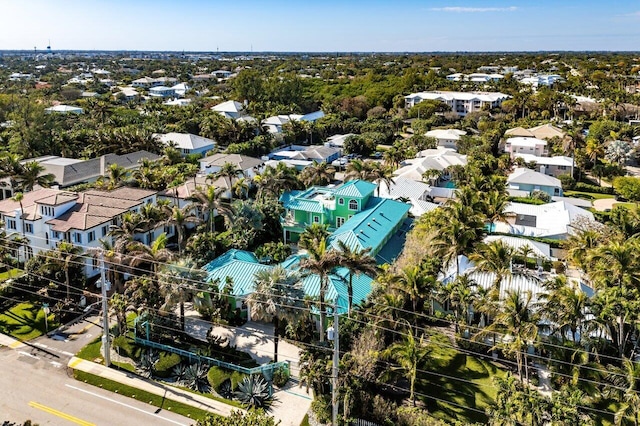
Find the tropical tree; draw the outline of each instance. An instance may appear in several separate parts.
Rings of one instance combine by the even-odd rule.
[[[369,166],[368,179],[377,185],[377,197],[380,193],[380,187],[383,183],[387,187],[387,191],[389,191],[392,184],[395,183],[393,179],[393,169],[389,167],[385,166],[378,162],[370,162]]]
[[[131,212],[125,212],[120,219],[120,224],[116,226],[112,225],[108,235],[114,238],[114,242],[115,250],[124,254],[126,248],[132,243],[135,235],[136,234],[145,232],[146,226],[146,221],[138,214]]]
[[[394,278],[393,287],[402,293],[406,294],[411,302],[413,312],[418,313],[418,302],[433,296],[431,292],[435,285],[435,278],[422,269],[420,265],[415,265],[411,266],[408,266],[401,270],[399,274]]]
[[[370,248],[368,248],[357,250],[352,250],[350,246],[345,243],[341,239],[338,242],[338,249],[341,253],[340,258],[340,265],[349,271],[348,289],[348,314],[350,317],[353,305],[353,276],[356,275],[364,274],[374,278],[378,271],[377,261],[370,254]]]
[[[335,168],[326,162],[318,162],[314,161],[312,165],[305,167],[299,176],[300,181],[307,187],[318,185],[322,186],[327,185],[333,180],[336,171]]]
[[[416,340],[413,329],[407,321],[406,324],[406,329],[402,337],[402,340],[391,345],[384,353],[388,357],[389,357],[399,364],[399,368],[393,366],[392,370],[403,370],[403,375],[410,383],[410,393],[409,398],[416,407],[415,390],[415,384],[417,379],[417,375],[419,367],[426,359],[430,351],[424,343],[424,337],[422,336]]]
[[[543,284],[548,291],[540,295],[540,299],[544,301],[541,305],[541,310],[542,316],[548,320],[553,326],[552,334],[558,331],[563,341],[565,340],[567,334],[570,334],[573,343],[578,343],[578,335],[582,335],[582,325],[585,320],[587,312],[588,296],[584,291],[572,287],[567,281],[566,276],[560,275],[554,279]]]
[[[35,161],[23,163],[20,168],[19,174],[15,175],[14,179],[16,180],[18,190],[26,192],[32,191],[35,185],[47,188],[51,186],[55,180],[55,176],[51,173],[43,174],[46,169],[43,165]]]
[[[318,247],[321,241],[328,239],[329,235],[328,229],[328,225],[324,224],[317,223],[313,223],[305,228],[303,232],[300,236],[298,243],[300,247],[306,250],[312,250],[317,247]]]
[[[207,213],[206,217],[209,228],[209,232],[215,232],[215,214],[226,216],[230,213],[230,209],[223,203],[219,200],[225,191],[219,188],[212,186],[208,186],[204,188],[198,187],[194,193],[192,199],[203,211]]]
[[[233,198],[233,181],[237,178],[244,176],[244,172],[238,168],[237,164],[226,162],[221,166],[220,170],[211,175],[215,179],[223,178],[227,184],[227,188],[229,192],[231,201]]]
[[[514,253],[513,249],[501,240],[495,240],[489,243],[479,245],[476,251],[468,257],[473,261],[478,269],[482,271],[495,274],[494,287],[497,293],[499,293],[502,280],[512,274],[512,262]]]
[[[507,213],[506,211],[510,203],[508,195],[499,191],[493,190],[483,194],[482,201],[484,205],[484,213],[489,224],[488,232],[494,232],[494,223],[498,221],[506,221],[512,214]]]
[[[169,213],[165,223],[170,226],[173,226],[176,231],[178,248],[179,254],[181,254],[183,248],[187,226],[190,224],[197,224],[202,221],[194,214],[192,205],[188,205],[182,208],[174,206],[168,211]]]
[[[495,347],[501,349],[507,354],[514,356],[516,360],[519,378],[523,380],[523,372],[528,382],[527,349],[537,338],[538,334],[538,315],[532,308],[532,295],[530,291],[524,292],[507,290],[505,299],[499,306],[492,323],[483,330],[480,331],[480,335],[490,332],[495,332],[502,333],[501,341]]]
[[[71,300],[70,290],[71,288],[71,283],[70,268],[74,263],[81,262],[80,255],[82,252],[82,248],[78,247],[71,243],[66,241],[60,241],[53,252],[53,256],[48,259],[47,264],[54,266],[59,267],[64,271],[66,292],[66,302]]]
[[[278,362],[278,349],[280,324],[282,320],[293,321],[298,317],[303,304],[304,294],[299,276],[287,272],[282,266],[279,265],[271,269],[263,269],[256,272],[254,276],[254,291],[247,297],[252,319],[272,322],[274,327],[274,362]]]
[[[184,258],[175,262],[167,264],[161,268],[159,275],[160,290],[164,297],[164,302],[160,310],[166,312],[173,312],[176,305],[179,305],[179,319],[180,327],[184,332],[185,324],[185,303],[191,299],[192,295],[206,289],[207,285],[205,282],[207,276],[206,272],[199,268],[191,258]],[[171,259],[167,256],[165,261]]]
[[[614,418],[616,425],[621,425],[628,424],[629,418],[634,426],[640,425],[640,363],[629,359],[623,359],[621,367],[611,365],[606,368],[609,372],[605,379],[609,385],[605,387],[605,396],[614,397],[620,404]]]
[[[324,328],[326,321],[326,308],[325,297],[329,281],[329,275],[335,268],[339,266],[341,261],[339,253],[334,250],[328,250],[326,244],[326,239],[322,239],[317,246],[309,249],[309,257],[300,261],[300,269],[310,274],[316,275],[320,281],[319,296],[320,326],[320,341],[325,342]]]
[[[175,257],[172,252],[166,248],[166,246],[168,239],[165,233],[162,233],[149,245],[136,241],[131,242],[128,247],[128,254],[129,258],[128,265],[135,268],[145,264],[150,264],[153,275],[157,277],[160,264],[171,260]]]
[[[456,277],[456,279],[450,282],[445,286],[444,291],[454,313],[456,331],[457,333],[460,321],[462,318],[462,324],[467,325],[469,324],[469,309],[473,304],[476,299],[476,294],[473,288],[477,286],[475,281],[467,275],[465,274]]]

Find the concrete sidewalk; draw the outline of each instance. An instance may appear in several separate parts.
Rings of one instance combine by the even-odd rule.
[[[178,402],[206,411],[223,416],[229,416],[233,410],[245,411],[240,409],[200,395],[179,389],[169,385],[145,379],[133,374],[112,369],[96,363],[75,357],[72,357],[68,364],[69,368],[89,373],[110,380]]]
[[[25,344],[18,340],[10,336],[0,333],[0,346],[4,346],[8,347],[12,349],[18,349],[26,346]]]

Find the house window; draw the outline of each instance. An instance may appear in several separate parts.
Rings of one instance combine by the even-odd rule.
[[[88,242],[92,242],[95,241],[95,231],[90,231],[88,234]]]
[[[73,233],[73,239],[74,243],[82,243],[82,238],[81,234],[76,232],[77,233]]]
[[[338,200],[338,204],[340,205],[344,205],[344,200],[343,198],[339,198]]]
[[[58,231],[53,231],[52,234],[52,238],[56,239],[60,239],[60,232]]]
[[[7,228],[13,230],[17,230],[16,221],[12,219],[8,219],[7,222]]]
[[[358,201],[356,200],[351,200],[350,199],[348,207],[350,211],[351,210],[357,211],[358,209]]]
[[[320,217],[316,215],[314,215],[313,218],[313,222],[315,223],[319,223],[320,221]]]
[[[558,166],[558,169],[561,170],[567,170],[567,166]]]
[[[336,227],[338,227],[338,228],[344,224],[345,220],[345,218],[343,217],[337,217],[336,220]]]
[[[98,268],[99,264],[98,263],[98,259],[97,257],[93,257],[92,260],[92,266],[93,270],[99,269]]]
[[[33,224],[29,223],[25,223],[25,232],[33,234]]]
[[[108,234],[109,228],[109,227],[105,225],[105,226],[102,227],[102,237],[104,237]]]

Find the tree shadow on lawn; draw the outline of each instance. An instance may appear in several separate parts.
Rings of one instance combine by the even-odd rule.
[[[450,401],[451,405],[426,397],[419,397],[435,415],[439,412],[450,419],[464,420],[470,422],[487,422],[487,417],[483,412],[487,406],[493,403],[495,399],[495,390],[491,381],[499,370],[494,366],[476,358],[456,352],[453,357],[430,358],[420,369],[434,373],[419,372],[416,387],[417,392],[443,400]],[[458,405],[472,408],[467,410],[457,406]]]
[[[18,305],[13,308],[19,308],[18,312],[25,314],[21,316],[10,310],[8,310],[0,314],[0,332],[14,336],[14,337],[27,336],[35,332],[40,334],[45,332],[44,312],[40,315],[41,308],[34,306],[22,306]],[[3,315],[6,319],[2,318]]]

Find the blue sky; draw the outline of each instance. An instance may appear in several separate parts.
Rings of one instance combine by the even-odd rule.
[[[640,50],[640,0],[448,0],[341,0],[292,1],[244,0],[110,0],[1,0],[0,5],[0,49],[44,49],[50,38],[53,49],[140,50],[233,51],[348,51],[493,51],[546,50]]]

